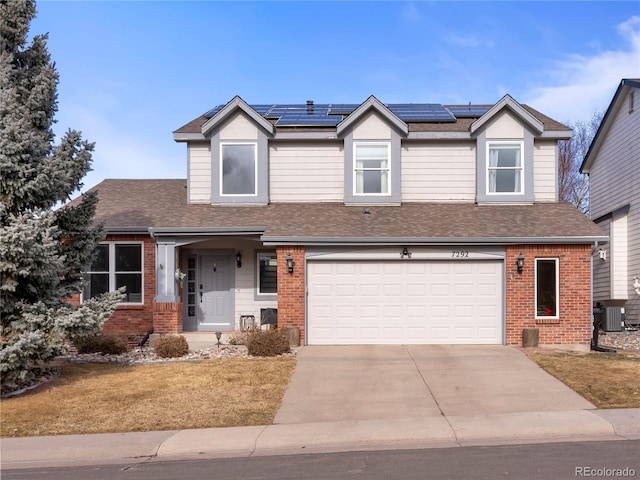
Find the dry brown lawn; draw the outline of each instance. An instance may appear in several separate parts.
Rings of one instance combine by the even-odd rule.
[[[546,371],[567,385],[599,408],[640,408],[640,357],[621,354],[595,353],[582,354],[576,353],[536,353],[529,356]]]
[[[2,400],[0,404],[0,436],[6,437],[189,429],[215,427],[266,425],[272,422],[295,366],[295,358],[279,358],[275,359],[232,359],[197,362],[179,362],[133,366],[106,364],[63,364],[59,378],[25,394]]]

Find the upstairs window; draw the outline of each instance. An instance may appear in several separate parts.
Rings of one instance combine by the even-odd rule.
[[[354,193],[357,195],[389,195],[390,191],[390,162],[389,153],[390,147],[388,143],[372,143],[362,144],[356,143],[354,146],[355,165],[354,166]]]
[[[237,143],[233,144],[221,144],[221,195],[226,195],[230,196],[235,195],[256,195],[257,189],[257,180],[256,175],[257,167],[256,144],[250,143]]]
[[[122,287],[126,287],[124,303],[143,303],[143,272],[142,243],[102,243],[97,248],[97,256],[84,277],[83,299],[88,299],[110,291],[114,291]]]
[[[487,189],[487,193],[494,194],[505,194],[522,193],[523,178],[522,143],[488,143]]]

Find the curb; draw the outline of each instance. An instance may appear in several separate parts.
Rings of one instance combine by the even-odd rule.
[[[190,430],[39,437],[6,438],[1,440],[3,469],[110,464],[129,464],[177,459],[245,457],[390,449],[458,447],[464,446],[567,442],[640,438],[640,409],[604,411],[581,410],[571,411],[530,412],[500,415],[429,417],[363,420]]]

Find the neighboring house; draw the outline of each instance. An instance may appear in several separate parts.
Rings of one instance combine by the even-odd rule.
[[[277,309],[277,326],[298,327],[303,344],[520,344],[524,328],[539,328],[540,343],[589,346],[591,334],[591,251],[595,243],[607,240],[606,235],[572,205],[557,203],[557,142],[571,137],[570,129],[507,95],[494,105],[383,104],[373,96],[361,104],[248,105],[238,96],[174,131],[174,139],[187,145],[187,180],[106,180],[95,187],[100,196],[96,217],[109,234],[98,259],[88,272],[85,297],[126,284],[129,296],[105,326],[105,330],[144,334],[152,325],[157,333],[237,330],[253,316],[257,323]]]
[[[581,166],[581,172],[589,175],[590,189],[590,214],[595,223],[600,226],[610,238],[609,242],[599,243],[594,253],[593,284],[593,299],[596,305],[606,307],[624,307],[627,324],[640,324],[640,79],[623,79],[617,89]]]

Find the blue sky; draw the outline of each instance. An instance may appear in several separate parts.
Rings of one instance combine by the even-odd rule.
[[[384,103],[494,103],[506,93],[562,122],[586,121],[597,111],[605,111],[621,78],[640,77],[640,1],[505,2],[422,1],[354,2],[330,1],[245,2],[193,1],[73,1],[39,0],[37,17],[31,25],[31,34],[49,32],[49,49],[60,73],[57,134],[71,128],[81,130],[85,139],[96,142],[93,169],[85,179],[85,190],[106,178],[184,178],[186,174],[186,147],[173,141],[171,132],[216,105],[225,103],[238,94],[249,103],[304,103],[311,98],[317,103],[360,103],[373,94]]]

